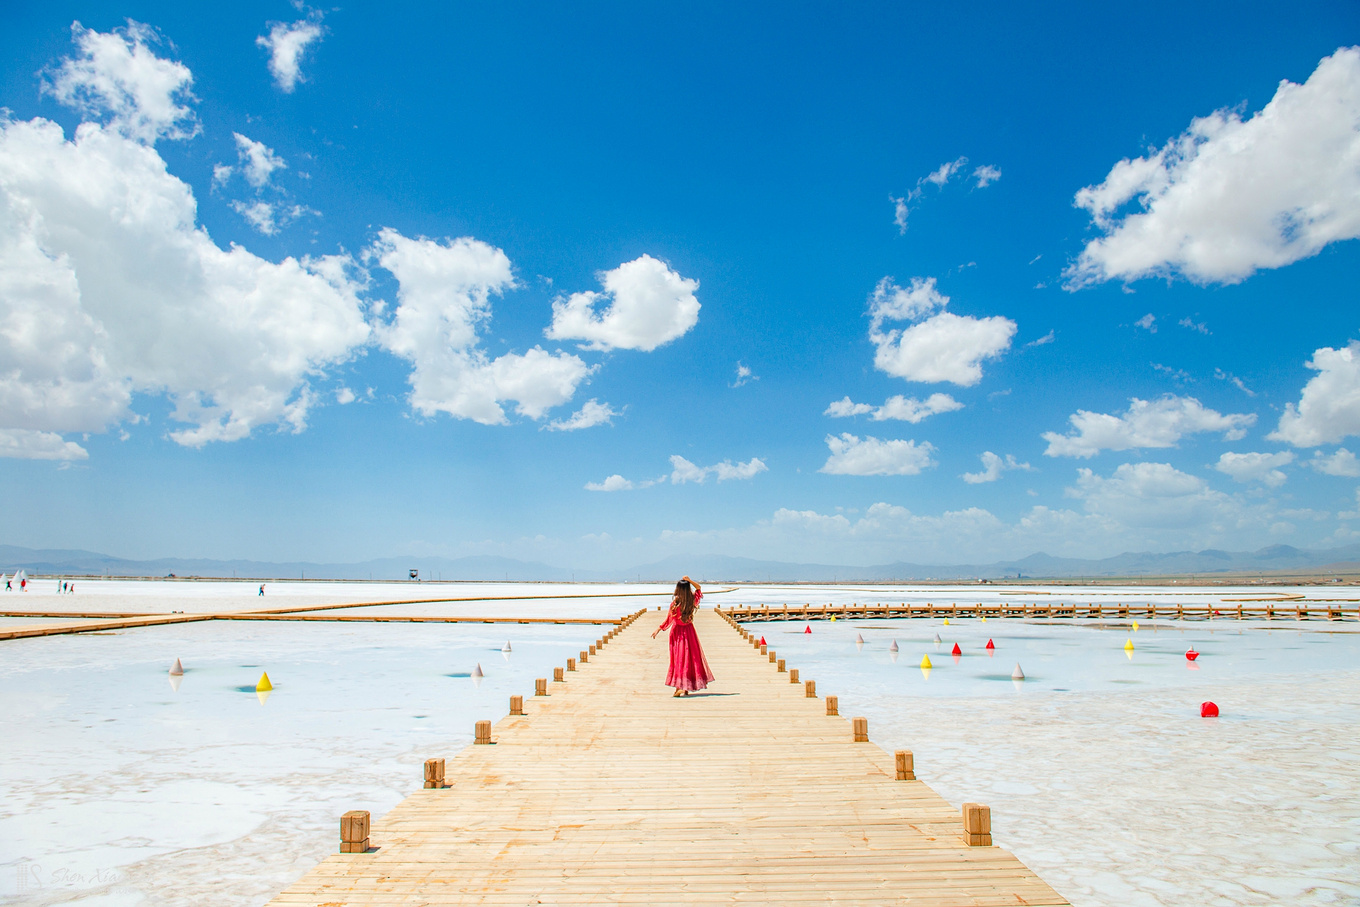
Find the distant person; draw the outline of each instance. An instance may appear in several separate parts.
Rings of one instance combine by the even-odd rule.
[[[260,584],[258,595],[261,596],[265,596],[265,584]]]
[[[677,583],[666,620],[652,634],[653,640],[663,630],[669,628],[669,668],[665,684],[675,688],[674,697],[687,696],[692,692],[703,690],[715,678],[703,654],[693,622],[693,616],[702,597],[702,589],[686,575]]]

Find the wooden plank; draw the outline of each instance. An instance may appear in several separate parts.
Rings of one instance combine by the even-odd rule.
[[[695,623],[717,679],[708,691],[676,699],[664,685],[667,641],[649,637],[664,615],[644,610],[594,655],[548,687],[551,695],[522,697],[523,715],[504,715],[491,726],[491,744],[427,756],[448,759],[444,789],[420,789],[421,777],[408,779],[414,793],[385,816],[373,818],[368,854],[333,854],[269,903],[282,907],[332,905],[783,903],[958,905],[1066,905],[1066,901],[1007,851],[993,846],[967,846],[961,813],[919,780],[898,780],[898,760],[871,742],[855,743],[850,720],[835,716],[741,637],[734,622],[712,611],[699,611]],[[811,620],[841,612],[834,608],[783,607]]]

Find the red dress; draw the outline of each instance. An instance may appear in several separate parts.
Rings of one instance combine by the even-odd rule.
[[[665,685],[690,692],[701,690],[714,680],[714,676],[703,654],[695,628],[692,621],[683,621],[678,603],[673,602],[666,620],[659,629],[669,629],[669,641],[670,663]]]

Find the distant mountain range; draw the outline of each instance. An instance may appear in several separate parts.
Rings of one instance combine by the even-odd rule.
[[[172,558],[132,560],[81,550],[35,549],[0,545],[0,570],[8,574],[21,567],[30,574],[209,577],[268,579],[405,580],[414,568],[422,580],[553,582],[578,581],[661,581],[687,574],[712,581],[785,582],[881,582],[911,580],[959,580],[1017,578],[1090,578],[1241,573],[1329,569],[1360,573],[1359,544],[1313,551],[1281,545],[1246,553],[1210,549],[1196,552],[1126,553],[1103,559],[1057,558],[1040,552],[1018,560],[975,565],[925,565],[903,562],[874,566],[800,564],[714,555],[679,556],[625,570],[601,571],[575,570],[493,556],[455,558],[384,558],[349,564]]]

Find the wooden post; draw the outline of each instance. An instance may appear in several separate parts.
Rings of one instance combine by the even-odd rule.
[[[544,678],[540,678],[535,680],[535,696],[547,696],[547,680]]]
[[[853,717],[852,722],[853,734],[854,742],[869,742],[867,717]]]
[[[776,653],[772,649],[768,653],[768,659],[771,664],[775,663],[778,661]]]
[[[763,655],[767,654],[767,645],[759,645],[759,652]]]
[[[523,708],[523,697],[520,695],[510,696],[510,714],[521,716],[525,714]]]
[[[899,750],[895,752],[896,772],[896,779],[900,781],[907,780],[917,780],[914,771],[914,757],[911,751],[903,750]]]
[[[588,650],[589,654],[593,656],[597,653],[597,648],[595,645],[591,645]],[[583,661],[585,660],[583,656]]]
[[[476,722],[474,744],[484,745],[491,743],[491,722],[488,720],[481,720]]]
[[[808,680],[804,682],[806,698],[816,698],[816,685],[814,680]]]
[[[364,853],[370,847],[370,812],[362,810],[352,810],[344,814],[341,819],[341,836],[340,853]]]
[[[963,803],[962,812],[964,831],[964,836],[967,844],[971,846],[992,846],[990,815],[990,807],[975,803]]]
[[[799,673],[798,669],[791,669],[789,672],[791,684],[797,684],[799,681]]]
[[[785,665],[785,659],[778,659],[776,663],[777,672],[783,673],[786,670]]]
[[[554,682],[564,682],[564,669],[560,667],[554,667],[554,676],[553,678]]]
[[[445,767],[445,760],[441,758],[432,758],[426,760],[424,764],[424,789],[436,789],[444,787]]]
[[[830,695],[825,698],[827,712],[825,713],[829,716],[838,716],[838,696]]]

